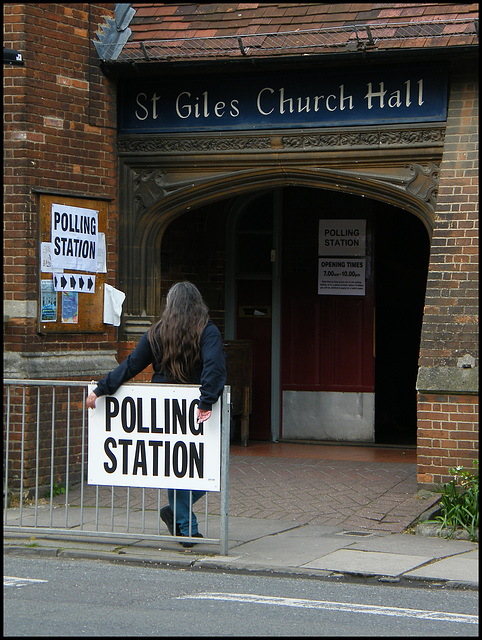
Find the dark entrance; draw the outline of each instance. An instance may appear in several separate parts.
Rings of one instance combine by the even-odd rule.
[[[429,260],[430,242],[428,234],[422,222],[412,215],[381,203],[374,203],[375,217],[374,236],[376,274],[375,285],[376,307],[376,353],[375,390],[376,442],[381,444],[416,445],[416,384],[421,330]]]
[[[236,264],[235,268],[236,288],[236,339],[252,341],[253,351],[252,413],[250,417],[250,438],[257,440],[271,440],[271,369],[272,353],[271,349],[272,335],[272,265],[273,233],[273,193],[271,192],[254,200],[238,220],[236,236]]]
[[[250,439],[267,440],[271,438],[271,399],[272,349],[281,349],[281,389],[359,391],[375,391],[375,442],[379,444],[414,444],[416,440],[416,396],[415,385],[429,251],[429,239],[425,227],[415,216],[381,202],[347,194],[299,187],[284,188],[277,206],[272,191],[254,199],[239,216],[236,231],[235,269],[236,305],[236,338],[253,340],[253,411],[250,421]],[[365,297],[317,296],[317,219],[324,218],[363,218],[367,220],[368,273]],[[273,260],[280,257],[273,254],[275,244],[273,221],[281,215],[281,304],[279,308],[273,307]],[[280,314],[281,335],[280,344],[272,344],[273,315]]]

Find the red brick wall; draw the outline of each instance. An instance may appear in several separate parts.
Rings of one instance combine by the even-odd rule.
[[[424,366],[456,366],[458,358],[467,353],[476,355],[478,346],[478,192],[478,85],[474,75],[467,79],[453,77],[448,120],[436,207],[436,220],[432,240],[420,358],[419,365]]]
[[[114,4],[96,4],[4,3],[4,47],[19,50],[25,61],[25,66],[4,65],[4,295],[7,308],[26,309],[29,304],[30,311],[11,315],[4,328],[4,351],[20,353],[101,350],[116,350],[117,329],[107,325],[103,334],[38,334],[36,314],[31,311],[39,297],[39,191],[93,199],[109,199],[107,231],[107,281],[116,287],[117,261],[117,200],[116,109],[115,88],[102,72],[92,39],[107,15],[113,16]],[[24,457],[24,488],[33,487],[36,453],[36,389],[27,389],[25,398]],[[22,439],[22,394],[14,393],[11,399],[9,443],[9,474],[12,487],[18,487]],[[59,391],[55,430],[54,481],[64,480],[66,471],[66,405]],[[50,401],[42,401],[40,416],[39,483],[50,483]],[[71,480],[80,473],[81,431],[79,424],[83,404],[78,398],[72,404],[77,416],[71,426],[69,470]],[[76,378],[75,371],[70,371],[69,379]]]
[[[114,4],[21,4],[5,3],[4,8],[4,46],[21,52],[25,61],[24,67],[4,65],[4,300],[24,303],[38,300],[39,264],[39,195],[36,190],[48,190],[54,193],[75,194],[85,198],[110,198],[107,235],[108,265],[108,282],[114,286],[117,269],[117,181],[115,88],[101,72],[98,57],[92,41],[105,15],[113,15]],[[36,317],[10,317],[4,332],[4,348],[8,351],[47,351],[115,348],[116,331],[107,326],[103,335],[36,335]]]
[[[42,495],[50,485],[51,479],[60,485],[72,484],[80,481],[87,457],[87,437],[82,438],[84,388],[55,387],[55,394],[51,386],[23,388],[12,384],[8,389],[4,388],[4,459],[8,464],[8,490],[18,490],[21,486],[20,471],[23,462],[23,486],[24,494],[30,494],[37,485]],[[6,454],[7,430],[8,423],[8,454]],[[52,437],[52,414],[54,418],[54,432]],[[82,442],[84,442],[84,458],[82,458]],[[52,445],[54,452],[52,465]]]
[[[471,469],[473,460],[478,458],[478,398],[473,396],[441,395],[428,395],[424,394],[419,396],[418,413],[418,444],[417,449],[418,479],[419,483],[434,485],[441,484],[451,479],[448,470],[459,465]]]
[[[119,342],[118,361],[119,363],[123,362],[132,351],[133,351],[137,344],[137,341],[123,341]],[[137,383],[146,383],[151,381],[153,370],[152,366],[149,366],[142,372],[133,378],[130,382]]]
[[[420,483],[432,485],[450,480],[449,467],[460,465],[471,468],[478,451],[478,392],[476,372],[462,369],[460,359],[471,355],[478,369],[478,112],[478,86],[475,69],[465,71],[463,76],[457,68],[451,77],[448,119],[437,200],[435,227],[433,232],[419,364],[432,383],[419,385],[418,407],[418,478]]]

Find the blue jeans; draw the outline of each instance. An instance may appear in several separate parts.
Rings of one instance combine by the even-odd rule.
[[[192,505],[205,495],[206,491],[192,490],[194,491],[178,489],[176,490],[168,489],[168,498],[171,509],[176,518],[176,523],[182,535],[187,536],[198,533],[198,526],[197,519],[193,511],[191,511],[191,532],[189,529],[190,502],[190,493],[192,493]],[[176,510],[174,507],[174,500],[176,500]]]

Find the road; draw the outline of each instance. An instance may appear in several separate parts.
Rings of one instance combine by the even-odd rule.
[[[4,636],[299,636],[354,636],[369,637],[392,636],[478,636],[478,592],[472,591],[405,587],[398,585],[372,585],[293,577],[270,577],[190,570],[138,567],[87,560],[72,560],[8,555],[4,559]]]

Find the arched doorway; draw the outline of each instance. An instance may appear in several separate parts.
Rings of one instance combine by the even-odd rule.
[[[313,293],[316,287],[316,269],[300,264],[298,259],[318,260],[315,241],[319,219],[362,219],[366,221],[367,246],[371,252],[366,255],[367,290],[373,297],[372,307],[361,302],[354,312],[347,311],[351,304],[345,301],[331,307],[337,310],[323,315],[337,331],[342,316],[352,322],[357,317],[363,317],[363,338],[358,335],[356,369],[373,361],[367,368],[371,381],[362,380],[356,393],[377,394],[373,360],[381,362],[377,342],[381,327],[392,325],[378,321],[380,306],[375,285],[377,254],[374,239],[382,237],[375,223],[381,217],[389,218],[388,212],[396,212],[402,227],[408,218],[416,225],[405,237],[414,232],[424,239],[419,244],[428,247],[427,232],[432,226],[432,204],[436,172],[432,164],[399,166],[376,170],[311,170],[253,169],[214,179],[206,178],[161,197],[162,170],[138,172],[147,179],[138,183],[135,214],[124,220],[122,242],[129,250],[132,260],[122,261],[126,290],[132,289],[132,303],[126,311],[123,327],[124,335],[134,336],[156,317],[160,308],[159,281],[166,287],[173,281],[186,277],[198,281],[209,296],[208,304],[227,340],[237,338],[238,312],[236,262],[239,253],[237,247],[237,225],[259,198],[264,197],[272,214],[272,227],[262,229],[265,235],[272,233],[271,266],[271,298],[264,306],[271,304],[271,353],[260,360],[271,365],[271,376],[259,376],[267,383],[261,393],[270,408],[270,417],[263,420],[262,431],[251,430],[252,439],[277,439],[286,437],[284,391],[352,393],[343,389],[288,389],[285,385],[282,351],[286,333],[282,335],[287,300],[291,297],[283,290],[292,268],[310,271],[311,286],[312,308],[320,305],[318,294]],[[371,432],[368,437],[350,433],[340,438],[337,430],[331,434],[292,432],[294,438],[376,442],[392,439],[395,444],[393,424],[393,402],[379,405],[380,393],[367,406],[362,395],[349,407],[352,425],[358,423],[357,416],[362,415]],[[410,287],[404,300],[416,299],[417,315],[421,317],[427,272],[425,267],[415,266],[424,263],[429,249],[419,248],[420,257],[412,261],[420,284],[419,293],[413,296]],[[331,357],[322,352],[319,362],[334,364],[352,374],[351,354],[342,351],[350,343],[337,339],[338,353]],[[387,358],[382,383],[386,383],[385,397],[399,398],[403,396],[393,374],[393,359]],[[400,430],[405,432],[399,440],[415,442],[416,424]],[[298,232],[297,251],[291,252],[292,266],[285,265],[288,248]],[[416,378],[416,354],[400,371],[411,369],[408,377]],[[389,408],[385,428],[375,424],[377,415]],[[332,416],[346,415],[346,405],[332,404]],[[298,415],[309,415],[300,402],[294,412],[298,429]],[[331,414],[316,404],[316,420]],[[127,277],[126,268],[135,265],[135,278]],[[317,335],[329,336],[324,345],[330,348],[331,329]],[[262,302],[257,297],[252,306],[248,299],[242,306],[258,307]],[[390,248],[393,237],[389,226],[385,230]],[[404,258],[400,255],[395,269],[403,270]],[[126,167],[125,174],[134,178],[139,174]],[[300,288],[295,280],[291,291],[297,295]],[[421,333],[418,319],[416,325],[412,335]],[[419,346],[417,338],[412,344],[417,355]],[[304,341],[309,333],[302,327],[301,334]],[[242,230],[250,236],[250,222]],[[129,201],[130,191],[124,190],[125,202]],[[303,247],[312,242],[311,254]],[[306,301],[294,307],[303,311]],[[325,298],[322,311],[329,308]],[[264,211],[267,205],[260,205],[257,210]],[[343,323],[345,333],[349,323]],[[337,372],[335,383],[340,384]]]
[[[236,339],[252,339],[254,348],[253,412],[250,433],[251,439],[331,440],[385,444],[414,444],[416,440],[416,405],[415,384],[423,306],[428,264],[429,240],[425,226],[416,217],[383,202],[343,193],[302,187],[288,187],[252,196],[244,206],[237,205],[232,252],[228,252],[227,261],[232,260],[227,287],[236,291],[232,298]],[[320,296],[317,290],[318,266],[318,220],[327,218],[366,220],[366,285],[364,296]]]

